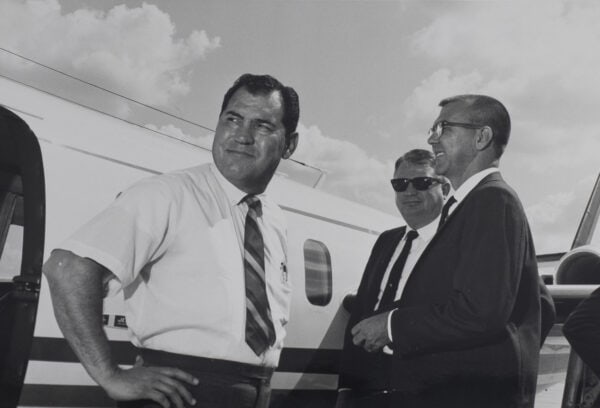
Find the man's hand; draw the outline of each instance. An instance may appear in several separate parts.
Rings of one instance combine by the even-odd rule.
[[[196,385],[199,381],[191,375],[177,368],[144,366],[142,358],[138,356],[134,365],[131,369],[125,370],[119,368],[108,378],[100,383],[111,398],[118,401],[149,399],[156,402],[165,408],[173,406],[177,408],[185,408],[184,401],[189,405],[195,405],[196,401],[186,387],[184,383]]]
[[[389,312],[385,312],[365,319],[356,324],[351,330],[351,334],[353,335],[353,343],[358,346],[362,346],[367,352],[375,352],[392,342],[388,336],[387,325]]]

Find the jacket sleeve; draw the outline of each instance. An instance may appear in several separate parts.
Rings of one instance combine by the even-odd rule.
[[[351,329],[358,321],[364,317],[364,310],[368,295],[368,284],[370,279],[370,275],[376,272],[375,269],[380,260],[386,242],[390,239],[392,229],[384,232],[379,236],[374,245],[366,265],[350,312],[350,316],[345,330],[344,345],[342,352],[339,371],[338,389],[353,388],[352,374],[355,370],[353,362],[353,356],[355,347],[352,342]]]

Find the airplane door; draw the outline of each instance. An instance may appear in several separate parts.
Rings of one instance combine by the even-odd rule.
[[[3,407],[13,407],[17,405],[23,384],[31,346],[37,310],[43,257],[45,218],[45,196],[43,166],[40,149],[37,139],[25,122],[12,112],[0,106],[0,398]]]

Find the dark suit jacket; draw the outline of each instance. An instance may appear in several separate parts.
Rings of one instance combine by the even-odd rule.
[[[376,353],[368,353],[361,347],[355,346],[352,341],[351,328],[365,318],[376,314],[373,310],[376,303],[383,276],[394,252],[406,231],[406,226],[386,231],[380,235],[375,243],[363,274],[352,309],[345,333],[344,344],[341,361],[339,384],[339,388],[350,388],[367,392],[371,390],[390,389],[390,382],[391,356],[385,355],[381,351]]]
[[[540,297],[553,311],[551,300],[538,274],[534,247],[526,218],[516,194],[502,179],[497,172],[483,179],[456,208],[445,224],[436,234],[416,264],[392,316],[393,358],[389,384],[399,395],[410,396],[406,406],[423,407],[492,407],[533,407],[541,339],[549,329],[542,333]],[[357,294],[357,307],[350,318],[349,329],[364,317],[374,295],[368,288],[378,287],[389,258],[405,230],[397,229],[384,232],[376,243]],[[347,361],[360,354],[347,332],[340,379],[340,386],[353,386],[353,375],[360,367]]]

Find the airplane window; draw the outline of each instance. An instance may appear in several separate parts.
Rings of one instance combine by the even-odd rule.
[[[11,174],[1,171],[0,174],[0,189],[10,191],[2,191],[0,194],[0,281],[5,282],[11,282],[14,276],[20,275],[22,247],[23,243],[23,198],[20,193],[21,188],[20,177],[16,177]]]
[[[325,244],[319,241],[308,239],[304,244],[305,278],[305,288],[307,298],[311,304],[319,306],[325,306],[331,301],[332,295],[332,271],[330,254]]]
[[[12,281],[13,277],[20,274],[23,239],[23,228],[22,226],[11,224],[8,231],[4,248],[2,250],[0,260],[0,281]]]

